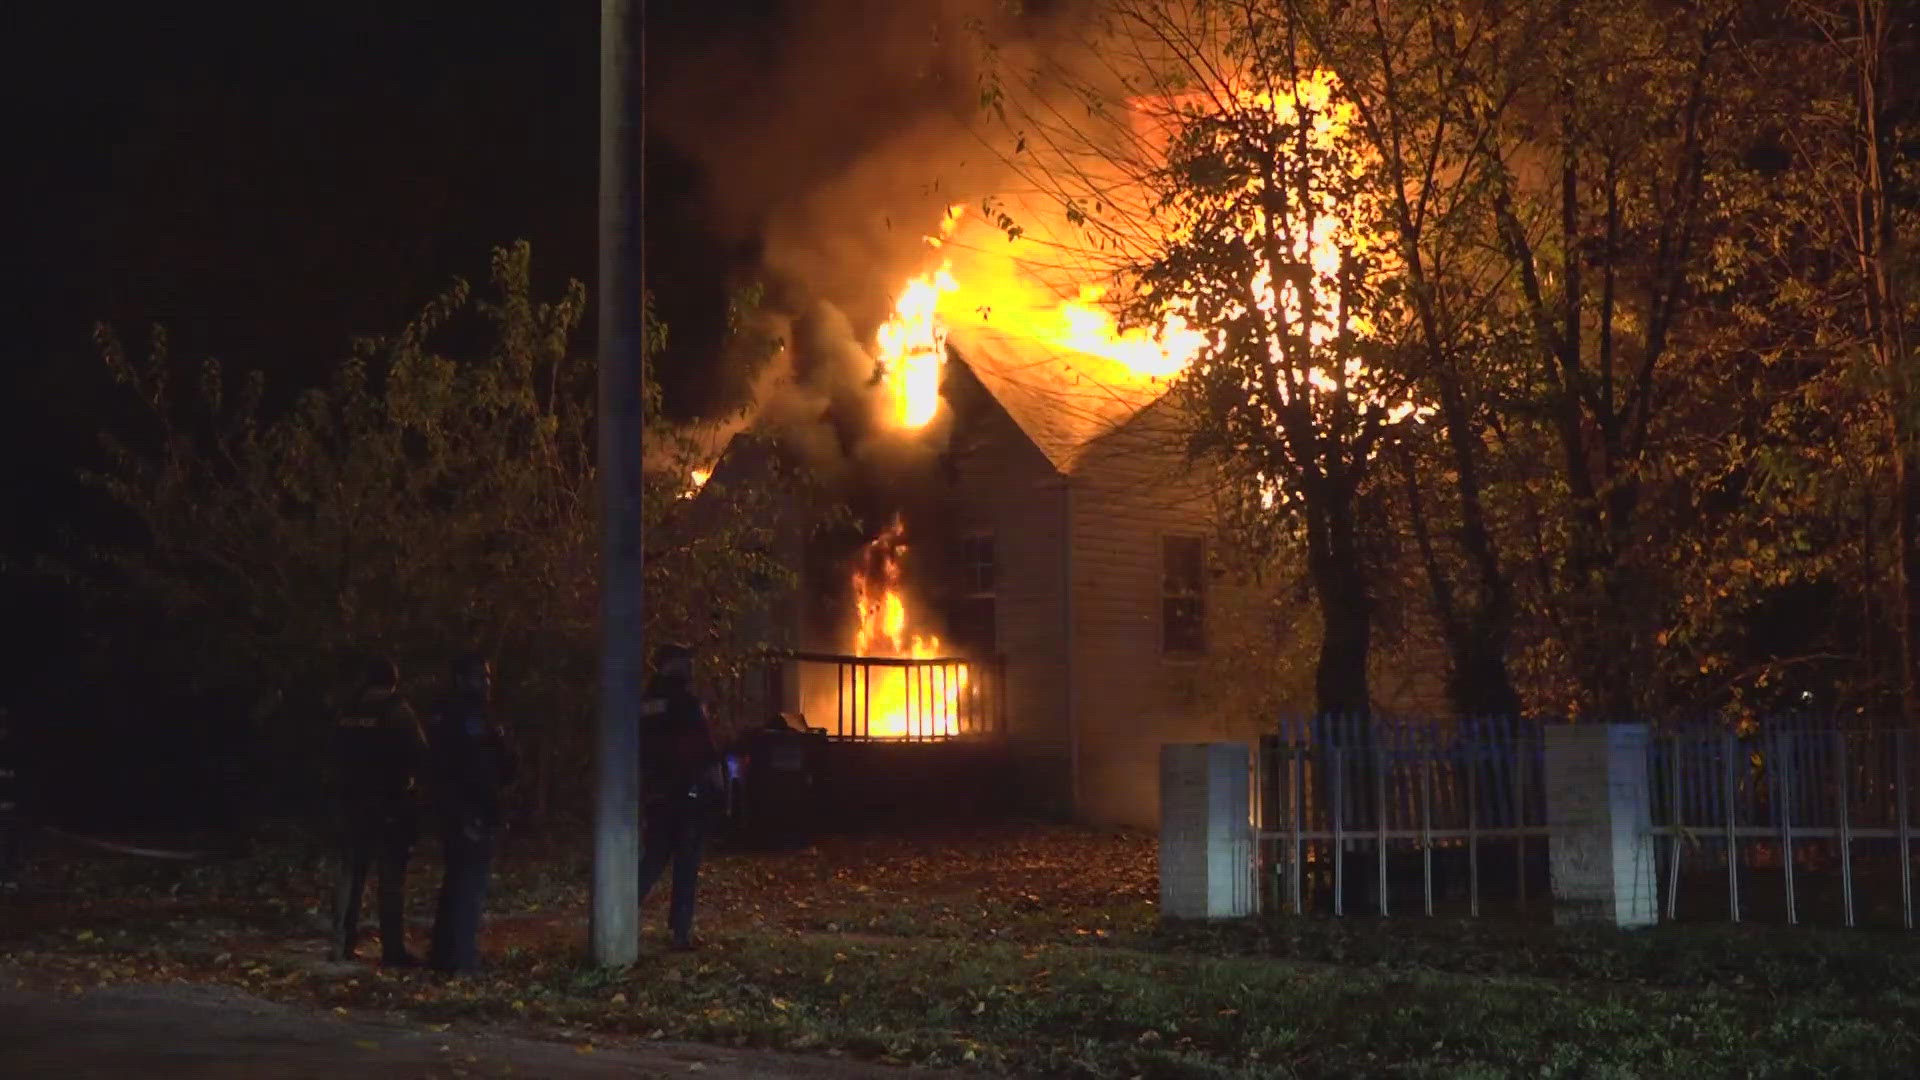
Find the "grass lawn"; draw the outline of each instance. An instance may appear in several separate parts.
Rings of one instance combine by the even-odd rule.
[[[483,978],[457,981],[321,963],[325,861],[290,845],[227,864],[188,867],[77,860],[45,869],[53,895],[0,902],[0,941],[14,979],[76,989],[117,981],[217,981],[330,1008],[397,1013],[427,1024],[512,1023],[577,1040],[652,1037],[757,1045],[996,1072],[1125,1077],[1416,1076],[1920,1076],[1920,940],[1900,933],[1695,925],[1625,935],[1495,921],[1277,919],[1220,925],[1163,926],[1155,913],[1155,839],[1139,834],[1034,827],[911,839],[839,838],[795,854],[714,853],[703,876],[699,931],[709,947],[691,956],[664,952],[662,894],[649,901],[646,953],[633,971],[612,975],[583,968],[585,847],[511,843],[502,854],[483,947],[492,966]],[[427,844],[411,889],[415,918],[428,915],[436,872]]]

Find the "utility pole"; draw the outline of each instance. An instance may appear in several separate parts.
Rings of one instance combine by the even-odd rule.
[[[644,184],[645,0],[602,0],[601,45],[598,302],[598,464],[601,487],[601,660],[596,751],[596,791],[589,949],[592,963],[607,968],[630,966],[638,957],[639,767],[639,708],[643,690],[643,587],[644,567],[642,487],[644,320]]]

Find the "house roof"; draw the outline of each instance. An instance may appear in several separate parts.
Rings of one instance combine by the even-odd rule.
[[[1140,413],[1168,393],[1168,381],[1139,376],[1117,361],[982,327],[950,328],[948,341],[950,356],[968,368],[1059,473],[1072,474],[1090,443],[1128,426]]]
[[[672,543],[720,529],[742,511],[738,496],[754,483],[772,481],[790,474],[796,464],[793,454],[776,439],[760,432],[744,430],[734,434],[726,443],[707,480],[672,514],[660,525],[660,537],[649,536],[649,543]],[[760,522],[785,529],[793,523],[782,520]]]

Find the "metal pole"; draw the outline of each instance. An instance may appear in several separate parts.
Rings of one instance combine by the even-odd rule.
[[[1848,772],[1848,759],[1845,732],[1834,732],[1836,793],[1838,814],[1836,834],[1840,850],[1845,927],[1855,926],[1855,919],[1851,854],[1851,837]]]
[[[1337,745],[1329,749],[1332,786],[1332,815],[1334,896],[1333,902],[1335,916],[1344,916],[1344,817],[1345,781],[1342,749]]]
[[[646,278],[644,256],[645,148],[645,0],[601,0],[598,229],[598,464],[601,487],[601,629],[600,694],[596,740],[595,818],[588,948],[593,963],[606,969],[629,966],[638,956],[639,773],[639,713],[643,691],[644,561],[642,471]]]
[[[1430,756],[1423,753],[1421,757],[1421,840],[1423,863],[1423,881],[1425,914],[1431,918],[1434,913],[1431,818],[1432,814],[1432,776],[1433,762]]]
[[[971,731],[975,734],[985,734],[989,729],[983,718],[984,706],[986,699],[985,677],[979,664],[969,661],[965,668],[967,675],[970,692],[968,700],[968,723]]]
[[[1782,861],[1786,894],[1786,912],[1789,925],[1797,925],[1794,839],[1792,830],[1793,800],[1794,795],[1791,770],[1791,738],[1786,732],[1776,733],[1773,741],[1777,751],[1778,765],[1774,771],[1779,791],[1778,810],[1782,842]]]
[[[956,731],[961,734],[972,733],[977,727],[977,688],[978,681],[973,672],[973,666],[969,661],[956,666],[956,677],[961,680],[956,701]]]
[[[1470,748],[1467,773],[1467,831],[1469,868],[1470,915],[1477,918],[1480,913],[1479,864],[1478,855],[1478,761],[1478,747]]]
[[[1895,762],[1898,823],[1897,827],[1902,895],[1904,927],[1911,931],[1914,927],[1911,862],[1908,774],[1908,730],[1902,727],[1895,732]]]
[[[980,664],[970,661],[967,666],[969,682],[972,692],[969,700],[970,726],[974,734],[985,734],[991,732],[991,726],[986,719],[985,712],[988,691],[987,680],[988,676]]]
[[[1676,734],[1669,739],[1668,768],[1668,821],[1670,833],[1670,851],[1668,864],[1667,919],[1673,922],[1677,913],[1677,891],[1682,850],[1683,818],[1681,795],[1680,760],[1684,744],[1683,736]]]
[[[1737,774],[1735,766],[1738,749],[1738,739],[1730,733],[1723,736],[1724,765],[1723,770],[1725,833],[1730,913],[1732,923],[1740,922],[1739,871],[1739,843],[1736,818],[1736,796]]]
[[[1514,822],[1519,831],[1516,837],[1516,871],[1519,907],[1523,912],[1528,904],[1526,823],[1527,791],[1526,782],[1527,766],[1531,759],[1531,753],[1518,719],[1510,721],[1512,734],[1511,744],[1514,752]]]
[[[1368,751],[1372,759],[1375,792],[1377,875],[1377,912],[1383,918],[1388,916],[1388,839],[1387,804],[1385,790],[1386,761],[1381,751],[1381,735],[1385,733],[1376,731],[1375,738],[1368,740]]]
[[[1291,840],[1290,844],[1292,865],[1290,878],[1291,908],[1295,915],[1302,915],[1303,897],[1302,879],[1304,859],[1302,848],[1300,816],[1305,804],[1302,794],[1303,767],[1298,746],[1289,747],[1290,766],[1288,798]]]

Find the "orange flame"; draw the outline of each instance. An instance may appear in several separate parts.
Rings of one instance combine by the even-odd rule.
[[[698,496],[711,476],[711,470],[703,468],[692,468],[688,472],[685,480],[677,496],[682,499],[692,499]]]
[[[1065,208],[1042,202],[1017,206],[1010,215],[969,213],[965,204],[950,206],[927,244],[942,254],[940,267],[907,283],[892,320],[880,332],[881,364],[893,395],[895,423],[910,429],[921,427],[935,415],[946,327],[976,323],[1064,351],[1094,355],[1115,361],[1141,379],[1169,379],[1185,371],[1208,344],[1209,335],[1176,313],[1168,313],[1157,326],[1122,329],[1103,302],[1108,288],[1087,280],[1098,273],[1091,267],[1074,267],[1075,251],[1088,243],[1081,226],[1067,219]],[[1329,142],[1341,138],[1353,122],[1351,106],[1334,101],[1331,75],[1304,77],[1288,93],[1242,93],[1242,106],[1270,110],[1288,122],[1307,109],[1315,118],[1310,138]],[[1291,255],[1311,265],[1316,275],[1331,275],[1340,263],[1340,244],[1354,242],[1333,207],[1317,213]],[[1261,308],[1298,320],[1302,312],[1294,284],[1261,280],[1251,282]],[[1330,339],[1338,318],[1333,298],[1316,296],[1314,319],[1306,334],[1317,345]],[[1328,373],[1315,370],[1308,377],[1324,389],[1335,383]],[[1017,222],[1024,231],[1010,238],[1002,227]]]
[[[910,280],[895,305],[894,317],[882,326],[877,335],[878,358],[882,376],[890,397],[891,421],[899,427],[912,430],[924,427],[937,414],[946,343],[945,329],[937,317],[941,295],[959,287],[946,264],[937,270]]]
[[[969,683],[966,667],[934,668],[873,667],[853,685],[853,714],[867,718],[863,735],[874,738],[922,738],[958,735],[960,696]],[[858,621],[853,640],[853,654],[865,657],[926,659],[940,656],[943,645],[937,634],[915,633],[902,585],[903,561],[907,553],[903,521],[896,517],[889,527],[866,546],[852,576]]]

